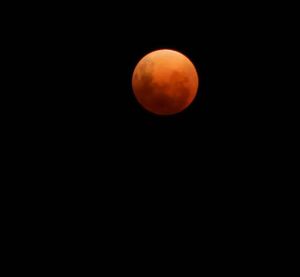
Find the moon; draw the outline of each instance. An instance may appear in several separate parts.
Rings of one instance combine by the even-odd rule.
[[[192,103],[196,96],[198,88],[199,81],[197,72],[192,62],[184,55],[176,51],[167,49],[163,49],[161,50],[153,51],[142,58],[135,67],[132,77],[132,86],[135,97],[142,107],[151,112],[158,115],[172,115],[183,111]]]

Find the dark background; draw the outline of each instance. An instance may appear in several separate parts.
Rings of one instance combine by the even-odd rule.
[[[100,4],[66,4],[32,7],[33,16],[25,15],[24,24],[18,24],[20,42],[15,48],[22,58],[20,72],[26,72],[21,85],[29,92],[19,97],[23,114],[17,118],[19,130],[17,144],[24,152],[17,160],[24,169],[20,177],[30,181],[30,185],[24,186],[23,191],[35,200],[26,204],[33,208],[26,216],[37,215],[42,234],[46,230],[52,234],[50,243],[76,251],[87,244],[98,245],[104,242],[110,244],[107,259],[119,248],[121,257],[128,255],[127,248],[140,253],[146,248],[161,254],[195,245],[194,252],[201,248],[198,260],[203,256],[212,267],[215,258],[226,259],[228,252],[233,251],[233,260],[246,249],[252,249],[258,255],[258,249],[271,248],[272,233],[267,228],[274,218],[280,216],[281,202],[272,195],[280,194],[281,187],[270,181],[280,150],[273,139],[281,137],[278,127],[283,119],[281,97],[273,88],[274,69],[272,41],[274,33],[278,34],[278,29],[266,14],[270,7],[253,7],[224,3],[218,5],[200,2],[197,6],[190,3],[173,3],[117,4],[113,7],[105,7]],[[156,116],[142,109],[134,98],[131,86],[131,76],[137,62],[148,52],[163,48],[170,48],[181,52],[190,58],[196,67],[200,81],[198,95],[190,107],[180,114],[168,117]],[[74,244],[75,236],[81,239]]]
[[[19,27],[25,34],[23,42],[25,56],[30,65],[26,70],[32,91],[26,99],[30,104],[24,119],[28,137],[36,155],[34,161],[38,163],[42,177],[63,185],[58,187],[62,196],[71,193],[86,195],[87,199],[101,195],[127,206],[129,199],[143,203],[157,198],[162,205],[168,200],[191,205],[211,205],[218,210],[245,203],[254,197],[258,200],[270,191],[268,185],[260,186],[260,182],[267,178],[265,160],[272,158],[272,136],[278,112],[274,103],[277,96],[270,87],[269,74],[266,65],[270,66],[272,51],[268,42],[274,31],[270,26],[270,21],[265,21],[265,11],[263,7],[259,10],[243,7],[237,13],[234,5],[221,4],[216,7],[212,4],[203,3],[199,6],[155,3],[143,5],[118,4],[118,8],[81,4],[41,7],[34,17],[28,17],[25,25]],[[135,100],[131,86],[132,73],[137,62],[148,52],[162,48],[175,49],[188,56],[197,68],[200,80],[198,95],[190,107],[180,114],[168,117],[159,117],[145,111]]]
[[[36,38],[34,49],[38,55],[38,62],[35,69],[38,73],[36,92],[33,97],[33,104],[40,112],[41,116],[37,117],[42,136],[50,153],[56,153],[58,161],[62,162],[63,157],[71,163],[77,161],[80,166],[89,163],[97,168],[106,167],[124,171],[126,165],[133,168],[132,175],[137,171],[150,178],[170,169],[167,179],[162,182],[166,185],[173,183],[173,175],[191,176],[190,172],[195,173],[196,179],[209,179],[221,172],[228,172],[231,163],[240,168],[247,155],[253,156],[272,123],[272,99],[264,67],[268,60],[269,50],[264,41],[265,36],[271,34],[264,31],[264,25],[253,23],[250,11],[237,13],[227,5],[216,8],[208,4],[202,5],[201,9],[192,6],[184,7],[166,4],[154,5],[144,6],[126,6],[118,11],[111,8],[103,8],[99,6],[64,6],[39,14],[43,23],[34,34]],[[169,117],[158,117],[143,110],[135,100],[131,87],[131,76],[136,63],[148,52],[161,48],[168,48],[177,50],[188,56],[194,63],[199,74],[200,84],[197,97],[193,104],[183,113]],[[213,172],[212,176],[206,178],[207,170]],[[256,13],[256,22],[258,22],[260,14]]]

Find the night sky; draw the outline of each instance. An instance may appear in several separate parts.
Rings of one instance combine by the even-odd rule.
[[[185,1],[178,4],[166,2],[133,4],[124,2],[105,7],[101,4],[74,3],[56,6],[40,7],[33,17],[28,17],[29,25],[19,25],[25,35],[19,40],[25,60],[22,68],[27,74],[22,87],[26,87],[19,98],[25,112],[18,119],[19,126],[16,141],[26,153],[19,162],[26,168],[21,176],[23,189],[33,198],[32,213],[41,211],[37,222],[41,227],[43,219],[51,235],[46,237],[53,245],[57,244],[56,252],[61,252],[62,242],[75,253],[82,247],[80,239],[93,250],[80,253],[102,252],[102,242],[106,243],[112,256],[117,252],[122,258],[128,256],[128,249],[133,249],[137,255],[148,248],[164,261],[164,250],[185,255],[192,252],[178,250],[192,245],[201,256],[191,255],[190,261],[195,264],[206,259],[210,273],[216,268],[215,259],[226,259],[229,249],[237,253],[258,243],[254,234],[261,234],[262,226],[278,214],[270,203],[278,200],[271,194],[281,189],[268,179],[274,172],[268,169],[278,153],[274,138],[280,138],[278,127],[282,118],[280,100],[284,98],[271,89],[271,79],[266,68],[272,64],[274,54],[267,39],[274,30],[263,23],[267,9],[224,3],[218,4],[199,1],[194,5]],[[174,49],[186,55],[196,67],[199,77],[199,89],[195,100],[186,110],[173,116],[161,117],[145,111],[136,101],[131,86],[132,73],[138,61],[149,52],[163,48]],[[38,186],[30,186],[35,180]],[[105,253],[108,260],[112,257]],[[25,178],[32,173],[32,178]]]
[[[271,36],[273,30],[263,24],[264,10],[255,11],[255,22],[250,9],[241,8],[241,13],[236,13],[230,4],[222,4],[217,7],[208,3],[202,3],[198,6],[169,4],[127,5],[123,7],[119,4],[118,9],[86,4],[61,5],[44,8],[36,16],[27,18],[31,25],[20,26],[26,35],[20,42],[31,51],[23,53],[32,67],[26,69],[34,80],[32,88],[33,93],[26,97],[32,108],[26,112],[32,117],[26,124],[28,129],[37,133],[34,143],[41,145],[41,155],[49,154],[51,163],[65,169],[69,176],[74,176],[71,172],[82,173],[81,178],[95,178],[100,182],[101,176],[113,170],[115,174],[109,174],[111,180],[124,173],[124,180],[135,180],[144,185],[144,179],[166,192],[172,186],[184,191],[191,184],[190,191],[205,189],[213,191],[212,187],[199,185],[219,178],[234,177],[245,172],[244,176],[252,176],[250,167],[241,162],[260,155],[259,148],[270,149],[271,132],[279,121],[278,106],[274,105],[277,95],[270,89],[271,81],[266,69],[273,56],[266,38]],[[198,94],[193,104],[180,114],[167,117],[156,116],[144,110],[135,100],[131,86],[132,73],[138,61],[149,52],[163,48],[174,49],[186,55],[196,67],[200,80]],[[218,181],[221,194],[225,187]],[[36,58],[33,64],[33,54]],[[257,159],[258,164],[263,159]]]
[[[100,176],[112,169],[116,172],[109,177],[113,179],[124,171],[124,181],[133,179],[144,185],[144,179],[166,191],[171,187],[185,190],[191,184],[190,190],[211,190],[211,186],[199,186],[205,182],[210,182],[222,175],[226,176],[250,170],[239,162],[249,155],[254,155],[269,118],[264,106],[270,94],[260,82],[264,63],[258,58],[267,48],[261,44],[264,32],[254,32],[257,28],[249,18],[249,13],[236,14],[227,6],[216,8],[209,4],[203,4],[201,9],[190,6],[162,5],[158,6],[127,8],[127,13],[107,8],[84,6],[61,7],[53,13],[40,15],[53,18],[40,27],[38,44],[34,48],[40,53],[39,65],[46,66],[46,70],[39,73],[38,87],[41,92],[33,102],[38,101],[40,134],[47,142],[47,149],[58,163],[66,161],[66,167],[71,171],[82,166],[82,170],[91,170],[93,174],[83,174],[82,178]],[[137,62],[147,53],[162,48],[174,49],[186,55],[196,67],[200,82],[197,97],[190,107],[181,113],[173,116],[165,117],[156,116],[144,110],[135,100],[131,86],[132,73]],[[220,194],[225,187],[220,184]],[[140,178],[136,175],[135,170],[139,172]],[[269,127],[274,123],[269,121]]]

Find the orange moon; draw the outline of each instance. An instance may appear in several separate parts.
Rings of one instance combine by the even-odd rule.
[[[176,51],[167,49],[153,51],[142,58],[135,67],[132,78],[132,85],[135,97],[140,104],[147,110],[158,115],[170,115],[178,113],[187,108],[193,101],[197,93],[199,80],[197,72],[191,61],[184,55]]]

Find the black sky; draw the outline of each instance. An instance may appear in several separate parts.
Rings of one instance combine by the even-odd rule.
[[[136,253],[152,247],[156,257],[161,253],[162,245],[159,241],[165,241],[168,249],[177,249],[177,237],[189,245],[196,246],[211,265],[210,270],[215,268],[214,259],[216,251],[225,259],[236,241],[236,251],[248,249],[257,242],[254,234],[261,234],[262,226],[277,216],[274,193],[280,192],[280,186],[268,181],[279,151],[274,139],[283,136],[277,127],[283,122],[281,96],[272,89],[275,74],[268,68],[273,65],[274,54],[270,38],[277,30],[266,15],[270,7],[231,3],[214,3],[198,1],[195,5],[186,1],[179,3],[111,3],[109,8],[101,3],[88,4],[78,3],[32,7],[33,16],[26,16],[26,24],[18,24],[18,42],[13,49],[20,57],[20,72],[25,72],[23,80],[16,80],[22,88],[18,97],[22,112],[17,118],[15,145],[21,149],[17,161],[25,170],[13,172],[22,178],[22,190],[34,199],[25,198],[26,205],[32,204],[32,212],[25,214],[26,221],[31,214],[40,213],[33,219],[52,233],[46,240],[57,244],[55,255],[67,241],[71,250],[80,248],[77,238],[95,249],[84,253],[101,250],[103,240],[110,250],[121,249],[121,259],[127,255],[134,242],[142,247]],[[174,116],[164,117],[153,115],[140,107],[134,97],[131,86],[132,73],[137,62],[147,53],[162,48],[174,49],[188,56],[197,69],[200,80],[198,94],[192,105],[183,112]]]
[[[265,111],[265,102],[273,100],[261,81],[265,77],[263,70],[267,57],[267,47],[263,44],[264,30],[263,25],[258,26],[252,19],[250,10],[237,13],[228,4],[215,7],[207,3],[199,6],[187,5],[152,4],[137,6],[126,5],[117,9],[105,8],[100,5],[72,5],[42,11],[39,20],[43,22],[34,33],[36,43],[32,49],[38,53],[38,63],[35,65],[39,75],[37,86],[39,92],[32,102],[42,116],[38,117],[41,135],[58,159],[61,155],[80,164],[83,160],[96,166],[102,161],[110,165],[116,163],[120,171],[125,164],[132,164],[132,169],[146,163],[144,175],[156,176],[155,168],[162,170],[166,167],[173,172],[187,176],[191,166],[198,183],[205,174],[208,179],[220,174],[234,159],[234,165],[239,166],[238,160],[254,152],[268,121],[269,126],[275,123],[269,122],[269,113]],[[136,64],[143,56],[151,51],[162,48],[174,49],[181,52],[190,58],[197,68],[200,80],[199,90],[196,99],[188,109],[177,115],[169,117],[161,117],[150,114],[141,108],[133,96],[131,85],[132,73]],[[256,22],[262,17],[259,11],[256,15]],[[156,161],[153,165],[151,159]]]
[[[108,7],[101,4],[78,4],[43,7],[27,18],[26,24],[18,25],[20,47],[16,48],[24,59],[23,70],[30,76],[24,79],[31,93],[21,95],[20,102],[27,101],[25,116],[18,118],[25,127],[25,137],[32,138],[31,143],[37,147],[40,159],[46,157],[53,170],[47,176],[55,176],[55,170],[78,181],[103,183],[107,179],[117,183],[118,191],[124,192],[141,188],[154,194],[177,192],[185,193],[191,197],[198,196],[200,192],[207,191],[209,200],[217,193],[220,197],[224,193],[231,198],[234,191],[238,191],[240,182],[254,178],[253,167],[260,173],[264,170],[264,160],[276,154],[272,149],[274,133],[281,118],[277,100],[281,97],[272,88],[271,71],[265,70],[274,64],[270,37],[276,31],[267,19],[264,8],[241,6],[238,11],[236,5],[225,3],[217,5],[202,2],[198,5],[157,3],[135,5],[126,3]],[[134,98],[131,86],[132,73],[137,62],[148,52],[163,48],[178,50],[189,57],[196,67],[200,80],[198,95],[192,105],[182,113],[168,117],[155,116],[142,109]],[[122,182],[116,180],[120,176],[132,185],[125,191]],[[91,190],[113,189],[105,185],[93,186]],[[230,181],[231,186],[227,187],[218,179]],[[213,186],[203,184],[217,183]]]

